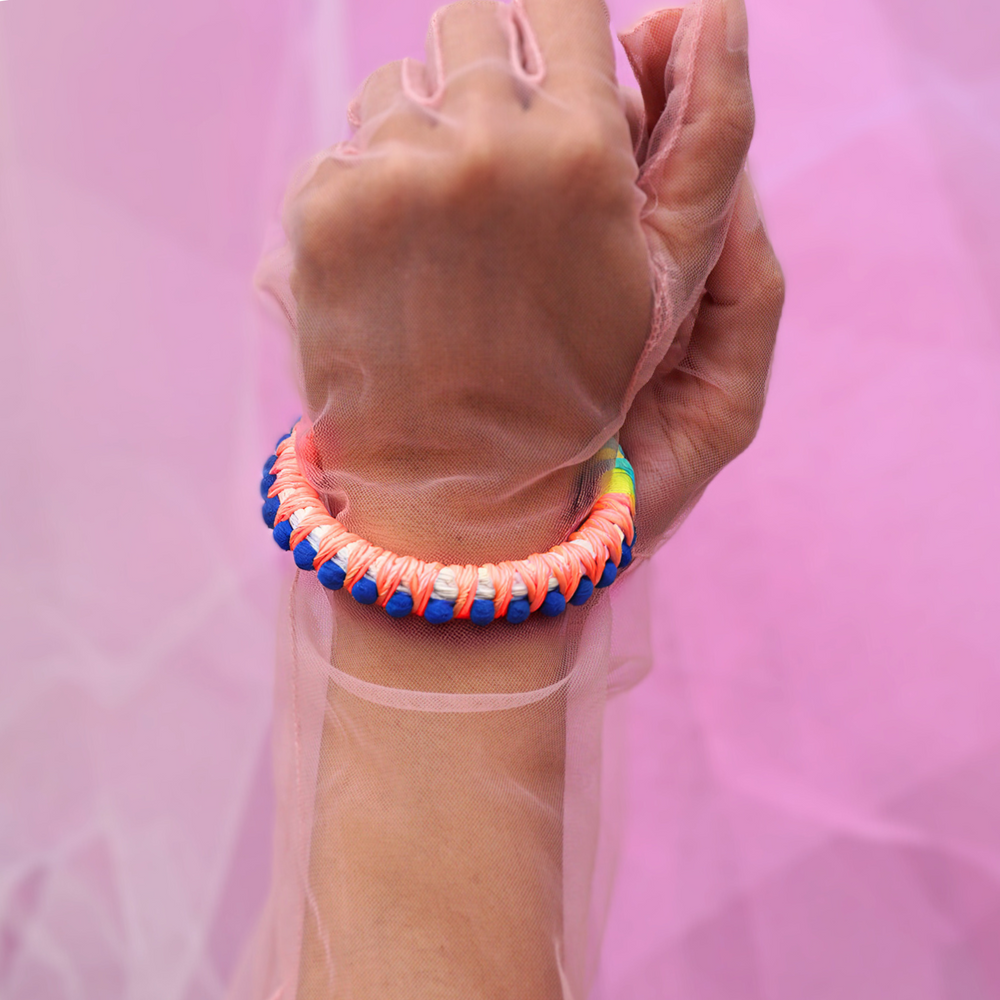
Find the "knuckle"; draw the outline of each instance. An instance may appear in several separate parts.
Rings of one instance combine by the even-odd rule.
[[[288,226],[295,249],[297,265],[306,279],[314,272],[323,269],[329,255],[333,235],[340,227],[341,210],[339,200],[333,192],[324,187],[305,190],[296,198],[289,212]]]
[[[733,449],[731,457],[734,458],[748,448],[755,438],[759,429],[763,412],[762,399],[758,400],[755,393],[746,393],[741,405],[737,406],[732,418],[731,443]]]
[[[763,410],[763,393],[749,388],[744,388],[729,397],[724,407],[714,417],[715,431],[710,438],[708,464],[716,471],[724,467],[747,449],[755,438],[760,426]]]
[[[784,306],[786,295],[786,283],[783,271],[775,258],[773,272],[767,284],[765,301],[776,321],[780,316]]]
[[[486,211],[497,199],[505,168],[505,154],[487,128],[473,128],[464,135],[458,147],[448,153],[447,157],[438,162],[437,168],[427,173],[422,182],[421,199],[428,210],[462,214]]]
[[[363,187],[365,195],[360,203],[368,212],[376,212],[381,208],[387,211],[391,211],[412,198],[416,187],[419,183],[419,160],[411,156],[403,147],[394,146],[387,149]]]
[[[378,161],[373,161],[371,170],[359,174],[351,194],[351,203],[347,209],[349,227],[360,235],[367,234],[369,239],[388,238],[427,201],[427,187],[425,161],[411,155],[404,146],[389,147]]]
[[[313,183],[298,193],[289,205],[286,222],[303,281],[320,280],[324,274],[328,274],[360,247],[370,246],[390,238],[401,220],[407,218],[423,198],[420,163],[402,151],[390,150],[377,159],[348,169],[319,183]]]
[[[463,133],[455,165],[455,180],[463,191],[468,187],[484,186],[493,187],[505,159],[503,148],[498,141],[495,129],[485,124],[468,124]],[[481,114],[474,114],[470,116],[473,122],[485,122],[486,116]]]
[[[553,140],[546,158],[548,163],[547,184],[569,203],[583,201],[592,206],[599,206],[603,201],[616,200],[629,196],[630,186],[621,183],[623,174],[613,151],[615,147],[600,121],[584,119],[574,122],[561,138]]]
[[[572,127],[567,138],[558,145],[558,166],[562,174],[569,177],[582,176],[589,177],[602,172],[607,160],[607,143],[602,130],[594,123],[585,119],[581,124]]]
[[[783,309],[786,292],[786,284],[784,274],[780,264],[769,244],[766,254],[758,264],[756,280],[754,284],[753,297],[757,312],[764,321],[776,327]]]

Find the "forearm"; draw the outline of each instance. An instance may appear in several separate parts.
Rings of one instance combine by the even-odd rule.
[[[566,733],[566,685],[558,685],[568,667],[569,636],[564,622],[537,618],[520,627],[498,623],[486,630],[454,621],[445,630],[413,618],[403,627],[333,594],[337,607],[333,659],[337,667],[373,684],[431,692],[526,692],[557,686],[550,694],[520,706],[493,711],[406,711],[362,699],[331,681],[322,740],[309,875],[316,906],[307,913],[299,997],[313,997],[562,997],[557,960],[561,948],[563,815]]]
[[[360,697],[335,681],[328,683],[308,877],[316,904],[306,914],[300,997],[457,997],[562,997],[558,964],[562,933],[562,867],[566,724],[566,676],[586,609],[579,607],[574,625],[537,615],[519,626],[497,621],[485,629],[463,620],[438,627],[414,615],[396,622],[376,608],[360,606],[342,592],[327,594],[335,625],[330,659],[336,671],[388,690],[426,693],[419,710],[391,707]],[[406,491],[368,489],[366,503],[350,498],[351,528],[392,550],[480,564],[547,548],[560,539],[562,519],[575,503],[579,471],[563,469],[515,499],[459,505],[442,490],[434,517],[414,518],[385,496]],[[499,695],[546,691],[507,708]],[[449,695],[484,695],[479,711],[453,709],[475,707]],[[389,512],[378,524],[367,511]],[[439,711],[425,710],[440,695]]]

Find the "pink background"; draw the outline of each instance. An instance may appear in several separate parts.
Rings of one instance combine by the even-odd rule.
[[[790,288],[765,419],[753,449],[722,474],[655,566],[655,670],[631,698],[628,828],[598,994],[601,1000],[981,1000],[1000,996],[1000,470],[1000,58],[1000,7],[991,0],[750,1],[752,57],[760,123],[750,159]],[[277,594],[289,568],[260,526],[255,483],[270,442],[297,411],[283,339],[253,304],[249,279],[291,167],[314,147],[339,138],[346,95],[379,62],[419,51],[430,4],[419,0],[181,0],[159,4],[106,0],[9,0],[0,4],[0,389],[3,508],[0,692],[0,995],[7,1000],[217,1000],[267,887],[272,800],[267,746]],[[611,4],[619,28],[643,11],[634,0]]]

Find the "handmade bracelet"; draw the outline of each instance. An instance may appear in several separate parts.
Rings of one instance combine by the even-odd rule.
[[[264,520],[280,547],[293,550],[295,564],[302,570],[316,570],[320,582],[331,591],[346,588],[359,604],[379,604],[392,617],[401,618],[413,613],[439,624],[458,617],[484,626],[500,616],[513,623],[523,622],[535,610],[552,617],[565,611],[566,604],[583,605],[596,588],[607,587],[631,561],[634,541],[635,472],[614,438],[598,454],[611,467],[605,488],[582,525],[563,543],[526,559],[479,566],[427,563],[413,557],[395,555],[347,531],[328,511],[300,470],[295,447],[299,422],[277,442],[275,453],[265,462],[261,487]]]

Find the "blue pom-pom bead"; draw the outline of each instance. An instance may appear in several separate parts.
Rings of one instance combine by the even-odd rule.
[[[633,556],[633,552],[632,547],[626,543],[623,543],[622,548],[622,556],[618,566],[619,569],[625,569],[632,562]]]
[[[262,475],[266,477],[271,474],[273,466],[277,459],[276,454],[272,454],[265,462],[263,466]]]
[[[273,529],[275,525],[275,519],[280,505],[280,501],[278,497],[273,497],[266,499],[262,509],[262,516],[268,528]]]
[[[425,619],[433,623],[438,624],[445,623],[453,618],[454,610],[453,605],[445,600],[437,599],[431,599],[427,605],[424,614]]]
[[[290,540],[292,532],[292,527],[289,520],[285,520],[277,523],[273,530],[273,535],[274,539],[281,548],[287,551],[290,547]]]
[[[358,603],[369,605],[374,604],[378,598],[378,593],[375,581],[363,577],[357,581],[351,590],[351,594]]]
[[[291,437],[291,433],[287,432],[280,437],[279,438],[276,443],[276,447],[280,445],[284,441]]]
[[[596,586],[602,588],[609,586],[615,581],[617,574],[617,568],[613,562],[609,559],[606,563],[601,577]]]
[[[530,616],[530,605],[527,599],[518,599],[510,602],[507,610],[506,617],[507,621],[516,624],[524,622]]]
[[[411,613],[413,606],[413,601],[410,595],[398,590],[388,601],[385,606],[385,610],[391,617],[398,618],[402,618],[407,616]]]
[[[346,576],[345,570],[332,560],[329,560],[320,567],[317,574],[320,583],[325,587],[332,590],[338,590],[342,588],[344,584]]]
[[[587,576],[582,576],[579,582],[575,592],[569,603],[575,606],[581,606],[591,597],[594,591],[594,582]]]
[[[307,539],[303,539],[296,546],[293,553],[295,563],[298,568],[304,570],[312,570],[314,567],[314,561],[316,557],[316,550],[312,544]]]
[[[566,610],[566,601],[564,595],[558,590],[553,590],[548,592],[546,597],[539,609],[545,616],[554,617],[560,615]]]
[[[495,606],[493,601],[482,599],[477,599],[473,601],[470,611],[470,619],[473,623],[483,626],[488,624],[494,620],[495,614]]]
[[[265,475],[262,479],[260,485],[260,491],[262,499],[268,499],[269,490],[276,480],[276,476],[272,475]]]

